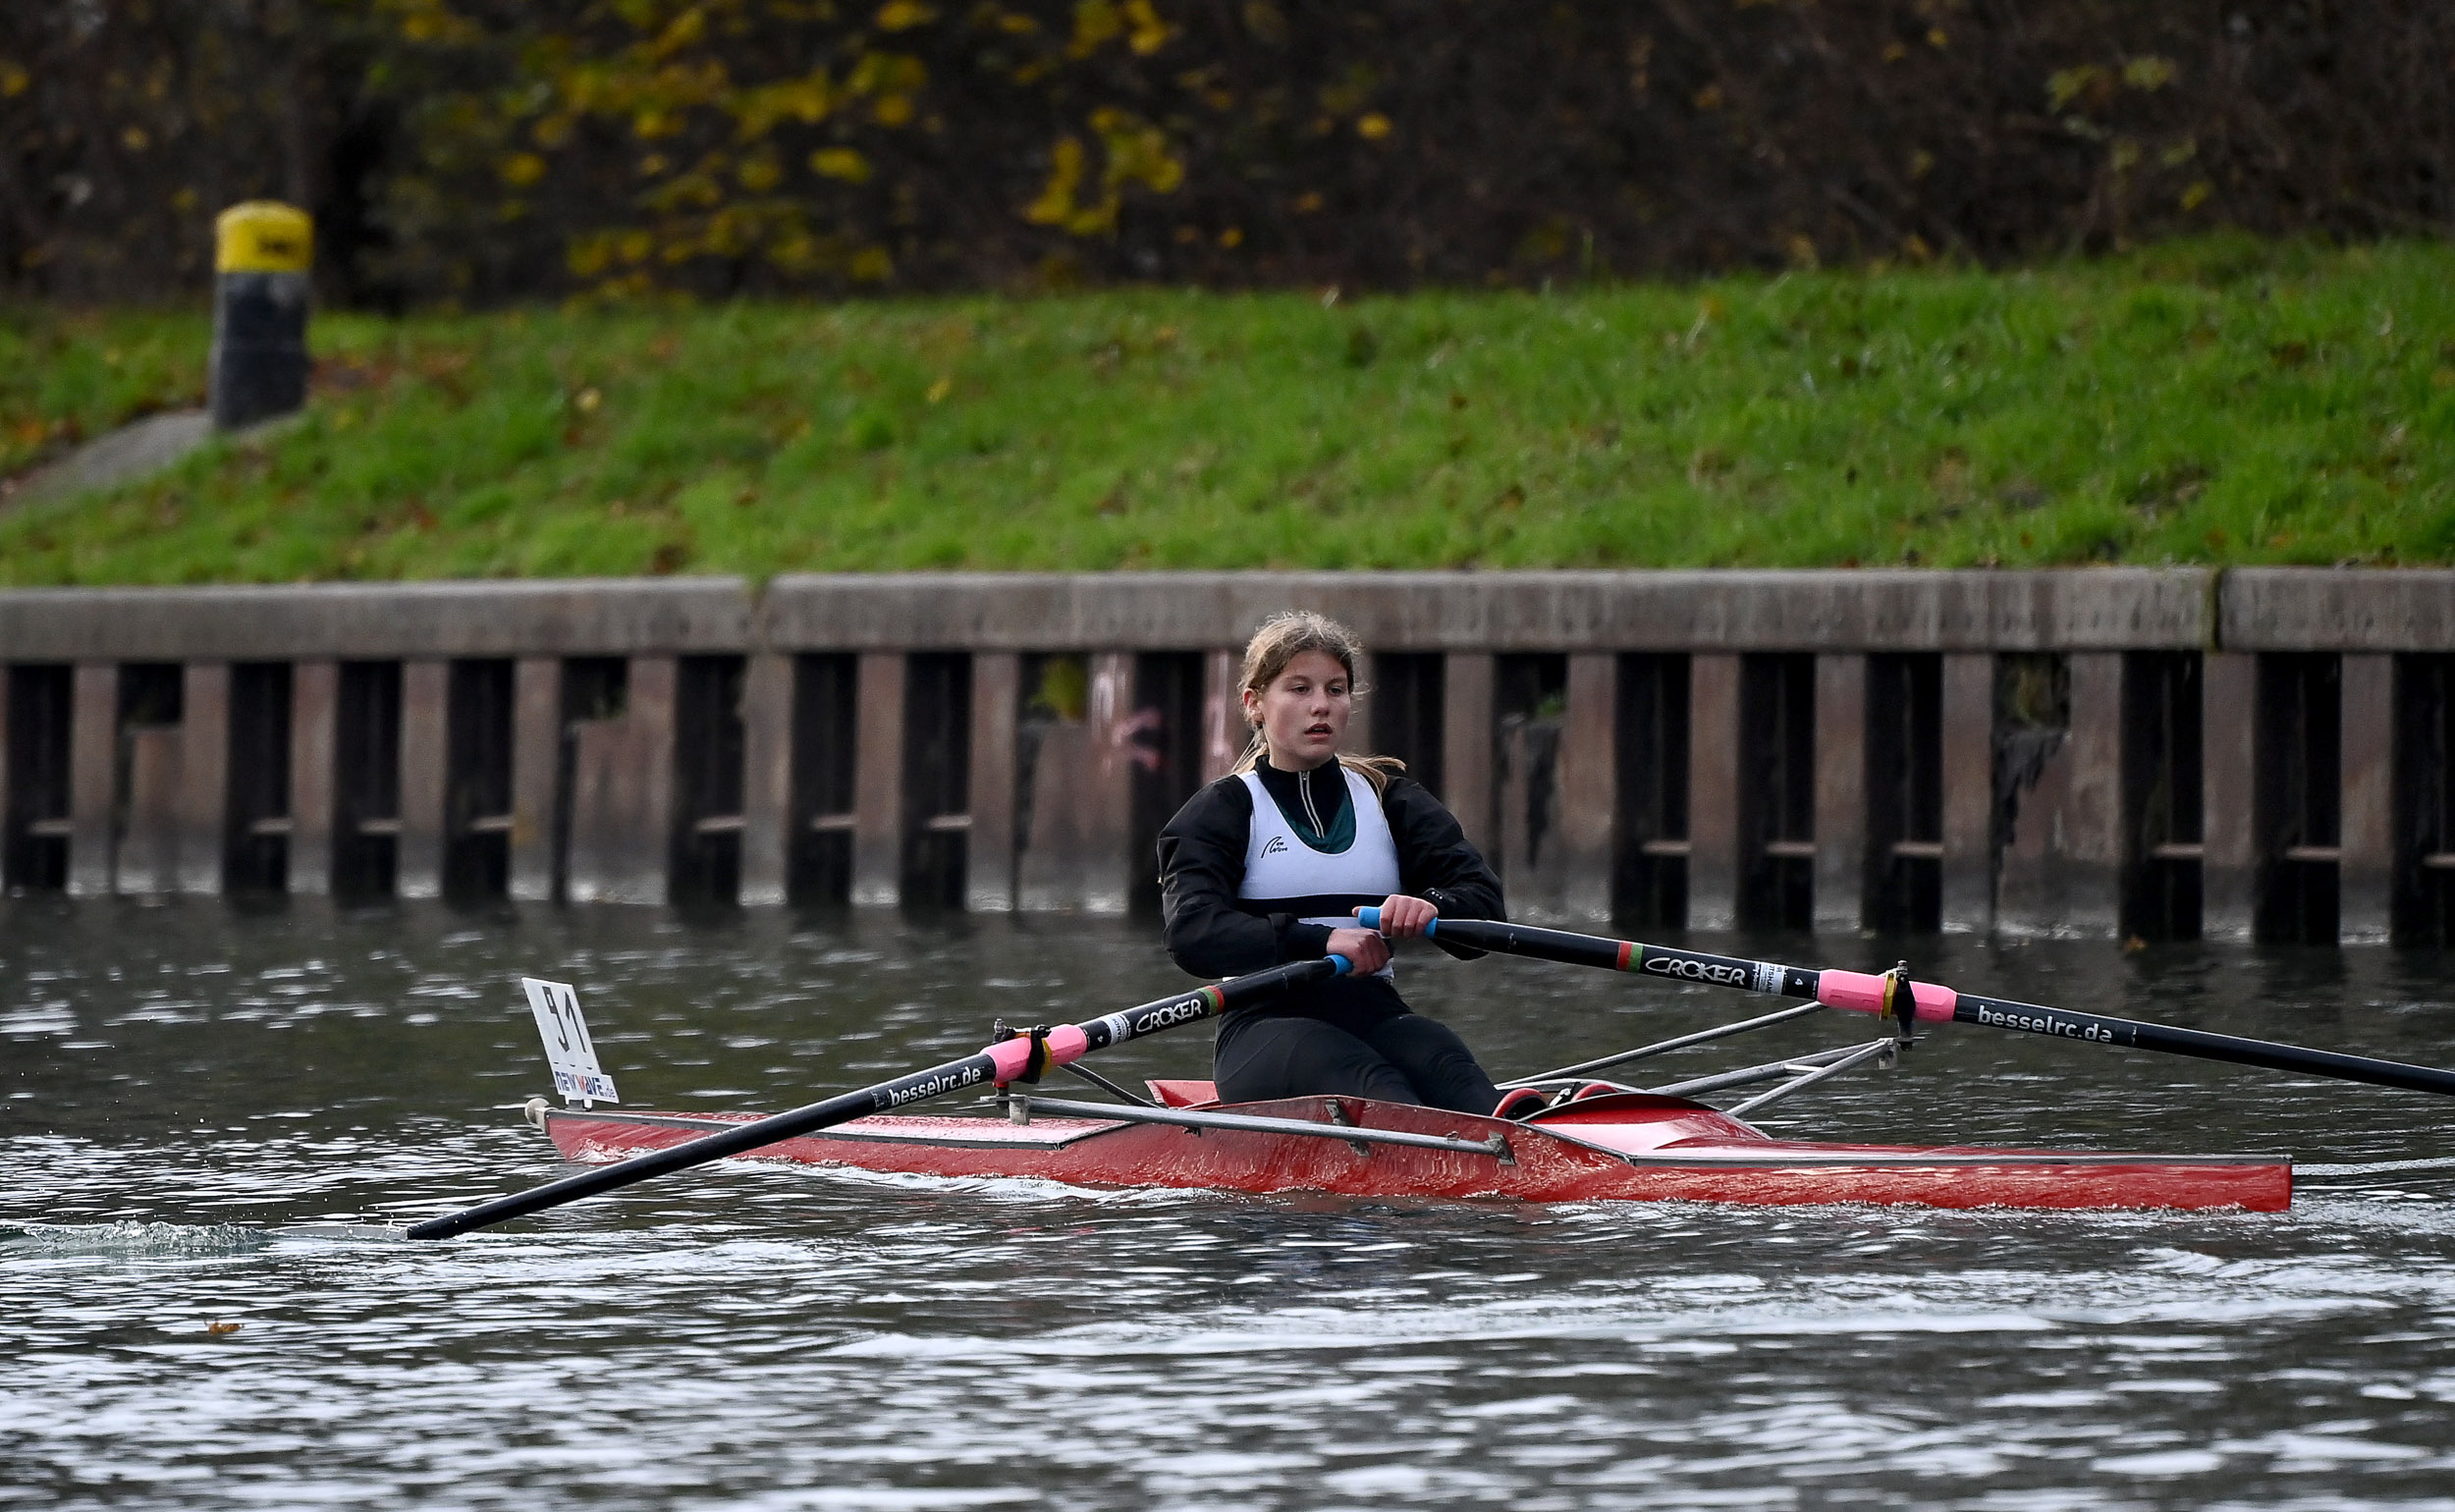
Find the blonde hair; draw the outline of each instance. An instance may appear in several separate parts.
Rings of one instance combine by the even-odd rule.
[[[1355,685],[1356,660],[1364,653],[1361,642],[1350,629],[1327,617],[1313,612],[1291,611],[1273,616],[1259,627],[1244,650],[1239,688],[1259,697],[1295,658],[1309,652],[1322,652],[1339,663],[1346,674],[1352,696],[1365,691]],[[1404,763],[1393,756],[1337,754],[1339,766],[1365,777],[1377,794],[1385,792],[1390,778],[1404,769]],[[1229,771],[1232,776],[1256,769],[1267,752],[1266,732],[1247,716],[1254,729],[1245,750]]]

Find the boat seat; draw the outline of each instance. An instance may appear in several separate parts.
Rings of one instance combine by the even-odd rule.
[[[1154,1101],[1164,1107],[1194,1107],[1216,1104],[1219,1100],[1216,1084],[1211,1080],[1147,1079],[1146,1086]]]

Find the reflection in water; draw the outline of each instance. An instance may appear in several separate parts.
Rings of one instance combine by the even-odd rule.
[[[990,1020],[1046,1021],[1159,996],[1181,982],[1141,933],[1118,924],[681,919],[638,909],[273,914],[30,899],[0,910],[0,1505],[1056,1507],[1509,1505],[1517,1507],[2446,1505],[2455,1480],[2455,1170],[2440,1136],[2455,1108],[2416,1096],[1946,1027],[1897,1069],[1784,1103],[1768,1126],[1795,1136],[2294,1152],[2306,1161],[2293,1215],[2183,1216],[1417,1203],[1061,1188],[745,1165],[699,1171],[444,1246],[408,1245],[383,1226],[551,1177],[560,1167],[514,1109],[546,1083],[518,975],[576,982],[607,1065],[636,1107],[781,1107],[978,1047]],[[1830,940],[1756,942],[1764,952],[1878,970],[1907,949],[1924,974],[1973,989],[2440,1063],[2455,1059],[2445,956]],[[1455,962],[1409,955],[1408,990],[1507,1070],[1531,1070],[1758,1010],[1750,999],[1521,961]],[[1109,1075],[1200,1074],[1200,1029],[1103,1056]],[[1862,1037],[1863,1020],[1787,1025],[1741,1054]]]

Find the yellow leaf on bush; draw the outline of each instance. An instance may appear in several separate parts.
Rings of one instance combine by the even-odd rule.
[[[1129,28],[1128,43],[1130,50],[1139,56],[1148,56],[1159,50],[1173,35],[1174,29],[1166,25],[1157,14],[1149,0],[1126,0],[1124,10]]]
[[[2181,209],[2186,212],[2194,211],[2207,201],[2213,193],[2213,186],[2210,181],[2202,180],[2195,182],[2183,190],[2178,201]]]
[[[742,160],[736,171],[736,178],[743,188],[754,192],[763,192],[774,188],[782,179],[783,168],[772,153],[762,150]]]
[[[1086,57],[1106,42],[1123,33],[1125,28],[1123,20],[1110,0],[1077,0],[1074,10],[1074,32],[1066,51],[1076,58]]]
[[[1268,0],[1246,0],[1242,10],[1242,19],[1246,29],[1256,40],[1273,47],[1285,45],[1289,38],[1289,27],[1282,13]]]
[[[1387,116],[1378,112],[1370,112],[1358,119],[1355,126],[1358,135],[1367,140],[1378,141],[1387,138],[1392,132],[1392,124]]]
[[[795,233],[770,243],[767,249],[767,257],[771,264],[788,273],[806,276],[818,266],[817,244],[815,239],[804,233]]]
[[[919,58],[908,55],[882,53],[871,53],[862,57],[853,71],[847,85],[853,92],[881,96],[915,94],[926,84],[928,77],[927,68]]]
[[[1035,224],[1054,225],[1064,223],[1073,214],[1073,197],[1080,184],[1084,165],[1084,151],[1079,139],[1069,135],[1059,140],[1052,148],[1050,176],[1040,195],[1024,210],[1025,218]]]
[[[2051,107],[2058,110],[2106,81],[2105,72],[2095,65],[2081,65],[2074,68],[2058,71],[2049,76],[2047,83]]]
[[[2150,91],[2162,87],[2174,79],[2176,71],[2174,63],[2160,56],[2144,55],[2128,59],[2123,68],[2123,81],[2135,89]]]
[[[1092,114],[1091,125],[1103,139],[1109,156],[1102,182],[1112,203],[1118,190],[1129,182],[1138,182],[1157,192],[1173,192],[1184,180],[1184,163],[1170,152],[1165,133],[1126,112],[1105,106]]]
[[[741,90],[725,100],[725,106],[737,118],[736,135],[747,142],[766,135],[787,116],[813,126],[826,118],[833,106],[832,82],[823,67],[804,77]]]
[[[663,58],[694,45],[704,37],[706,27],[705,12],[693,6],[677,17],[657,39],[651,50],[652,56]]]
[[[809,158],[810,169],[821,176],[853,184],[865,183],[872,177],[872,169],[866,158],[857,150],[840,147],[818,149]]]
[[[615,254],[612,238],[601,234],[576,238],[569,246],[566,256],[566,265],[572,273],[582,279],[593,278],[610,264]]]
[[[498,165],[498,175],[504,183],[515,188],[523,188],[534,184],[545,176],[547,165],[543,157],[531,152],[517,152],[504,157]]]
[[[937,14],[934,8],[917,0],[891,0],[876,12],[875,21],[881,29],[889,31],[900,31],[924,25],[934,20]]]
[[[884,282],[892,277],[894,270],[892,258],[885,248],[873,245],[859,250],[850,260],[848,272],[854,280],[864,282]]]

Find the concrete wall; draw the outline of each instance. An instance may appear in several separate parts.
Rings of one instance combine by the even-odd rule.
[[[800,899],[897,906],[918,856],[960,856],[955,894],[972,909],[1123,909],[1152,864],[1132,846],[1134,805],[1215,775],[1241,744],[1231,653],[1267,614],[1292,606],[1337,614],[1378,651],[1442,655],[1442,794],[1508,876],[1521,915],[1573,922],[1608,919],[1620,889],[1622,791],[1637,778],[1617,744],[1618,656],[1681,652],[1690,658],[1685,829],[1687,923],[1725,928],[1738,918],[1742,789],[1758,767],[1740,738],[1741,662],[1751,652],[1816,652],[1814,761],[1813,924],[1853,929],[1870,905],[1868,841],[1870,652],[1937,658],[1941,837],[1918,853],[1936,872],[1931,927],[2108,936],[2125,928],[2124,651],[2200,653],[2203,926],[2213,937],[2249,934],[2264,882],[2257,712],[2262,656],[2314,652],[2341,659],[2338,936],[2383,939],[2405,851],[2397,796],[2414,778],[2397,743],[2401,658],[2455,653],[2455,572],[2107,569],[2032,572],[1880,571],[795,575],[754,592],[734,578],[0,592],[0,665],[74,667],[67,729],[8,728],[8,741],[65,741],[73,782],[65,885],[78,893],[220,890],[230,771],[250,759],[228,718],[232,663],[293,663],[288,887],[311,893],[333,885],[337,668],[352,661],[400,663],[398,893],[444,891],[462,820],[446,810],[461,732],[448,694],[455,660],[502,658],[515,666],[508,729],[513,792],[498,887],[515,897],[664,902],[689,831],[739,835],[729,895],[751,906]],[[740,657],[740,816],[689,821],[675,793],[677,743],[698,737],[675,693],[682,657]],[[906,657],[914,652],[970,654],[965,814],[917,814],[906,784],[932,776],[906,723]],[[1135,652],[1206,653],[1201,727],[1170,749],[1199,752],[1198,771],[1156,773],[1154,711],[1133,708]],[[1998,668],[2004,655],[2047,656],[2068,688],[2067,725],[2034,768],[2007,773]],[[1565,653],[1568,680],[1559,707],[1504,738],[1496,727],[1496,658]],[[795,659],[839,655],[856,669],[846,751],[813,754]],[[121,691],[124,668],[176,663],[185,694],[178,726],[129,724]],[[791,827],[815,762],[849,763],[850,808],[808,820],[845,848],[838,868]],[[574,712],[564,695],[567,668],[620,663],[629,691],[619,714]],[[1051,666],[1075,669],[1082,706],[1054,712],[1040,703]],[[914,847],[916,825],[960,841]]]
[[[1261,618],[1289,606],[1334,611],[1378,650],[1491,652],[1626,650],[2046,650],[2199,648],[2214,628],[2214,578],[2205,570],[2114,568],[2064,572],[1808,571],[966,574],[795,574],[776,578],[756,597],[736,578],[573,580],[150,589],[36,589],[0,592],[0,655],[12,662],[437,658],[793,650],[1204,649],[1240,644]],[[2375,595],[2329,583],[2308,588],[2352,614]],[[2455,609],[2431,620],[2415,608],[2393,623],[2455,636]],[[2325,649],[2413,649],[2350,638],[2348,620]],[[2246,573],[2269,596],[2292,593],[2272,572]],[[2314,573],[2311,577],[2427,578],[2439,574]]]

